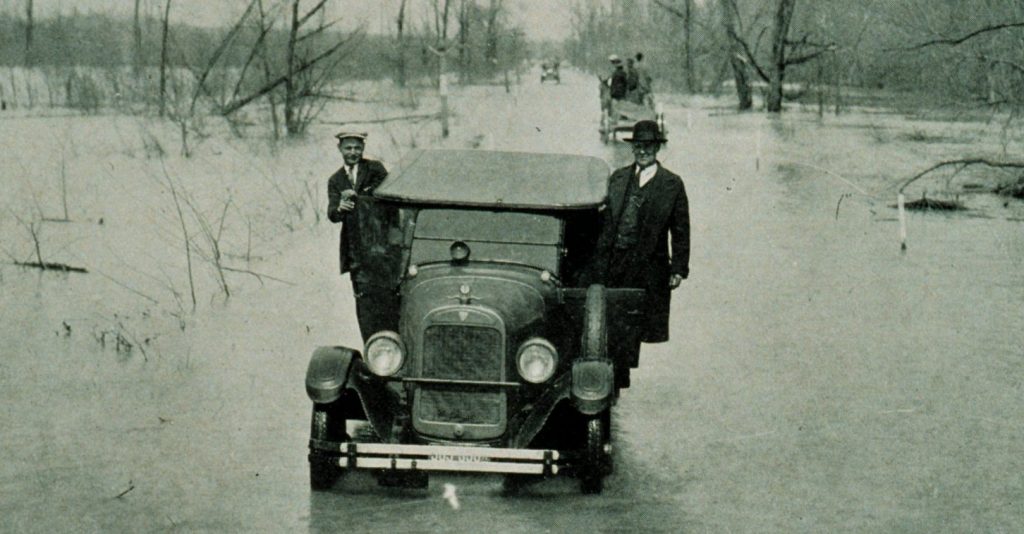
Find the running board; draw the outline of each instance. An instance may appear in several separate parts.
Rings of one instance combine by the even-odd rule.
[[[310,439],[310,449],[340,454],[338,466],[350,469],[377,469],[492,473],[546,475],[556,475],[564,465],[559,461],[564,457],[556,450],[499,448],[438,445],[409,445],[403,444],[334,442]]]

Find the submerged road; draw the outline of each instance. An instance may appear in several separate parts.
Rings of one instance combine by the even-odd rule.
[[[1018,222],[997,218],[911,217],[911,250],[900,254],[893,212],[884,201],[856,193],[882,190],[879,154],[863,137],[792,116],[774,120],[665,99],[670,141],[659,159],[687,182],[693,226],[691,276],[673,296],[671,343],[645,346],[631,385],[615,410],[616,469],[601,496],[580,496],[574,480],[543,481],[517,497],[502,496],[498,477],[438,475],[424,492],[379,489],[369,476],[351,475],[333,492],[310,494],[305,460],[309,405],[301,384],[312,347],[357,339],[355,325],[336,323],[353,312],[347,283],[336,279],[333,229],[324,225],[311,238],[297,241],[274,272],[289,268],[296,287],[275,286],[238,298],[188,331],[189,352],[120,367],[78,350],[52,331],[65,285],[7,274],[0,297],[3,305],[24,307],[1,328],[7,346],[0,372],[5,407],[0,409],[0,530],[22,531],[484,531],[911,532],[1024,530],[1024,313],[1024,235]],[[539,85],[532,77],[509,96],[500,88],[468,88],[453,96],[457,128],[489,130],[485,142],[496,149],[596,154],[618,167],[631,161],[626,145],[605,146],[599,142],[596,89],[590,78],[567,72],[562,85]],[[444,484],[453,484],[461,506],[456,510],[442,496]],[[836,169],[848,182],[814,169]]]

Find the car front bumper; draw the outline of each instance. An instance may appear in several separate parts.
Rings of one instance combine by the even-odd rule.
[[[467,472],[538,475],[545,476],[557,474],[568,465],[566,456],[557,450],[473,447],[445,445],[418,445],[402,444],[335,442],[310,440],[310,449],[322,454],[337,455],[338,467],[350,469],[376,469],[408,471]]]

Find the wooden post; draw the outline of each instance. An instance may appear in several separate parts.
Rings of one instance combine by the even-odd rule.
[[[759,126],[756,132],[756,141],[755,164],[755,170],[759,171],[760,166],[761,152],[761,130]]]
[[[819,120],[823,118],[824,109],[823,72],[823,61],[819,59],[817,62],[817,77],[816,82],[817,92],[818,116]]]
[[[440,95],[442,138],[449,138],[449,115],[448,92],[448,83],[446,70],[447,50],[442,48],[438,53],[439,59],[439,93]]]
[[[67,201],[66,167],[66,159],[62,152],[61,167],[61,183],[63,211],[63,216],[65,221],[70,221],[69,217]]]
[[[907,236],[906,227],[906,220],[904,204],[905,199],[903,193],[898,193],[897,201],[899,225],[899,229],[901,245],[901,251],[906,251],[907,248],[906,243]]]

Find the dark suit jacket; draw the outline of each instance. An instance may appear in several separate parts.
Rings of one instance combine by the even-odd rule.
[[[688,202],[682,178],[667,170],[660,164],[656,175],[642,188],[646,199],[639,212],[637,243],[625,251],[614,246],[626,198],[627,187],[630,180],[634,179],[635,165],[620,168],[611,175],[608,186],[608,201],[596,250],[599,278],[612,287],[639,287],[647,290],[647,326],[644,337],[647,342],[667,341],[670,296],[669,279],[671,274],[678,274],[685,278],[689,275],[690,232]]]
[[[363,158],[357,164],[357,183],[352,183],[344,166],[338,169],[328,180],[328,199],[327,216],[332,223],[342,223],[339,248],[340,272],[358,271],[364,259],[362,242],[365,238],[360,235],[360,225],[366,225],[370,215],[367,211],[372,210],[372,203],[369,198],[387,176],[387,171],[381,162]],[[347,189],[355,190],[358,195],[355,200],[356,208],[346,213],[337,212],[342,192]]]

